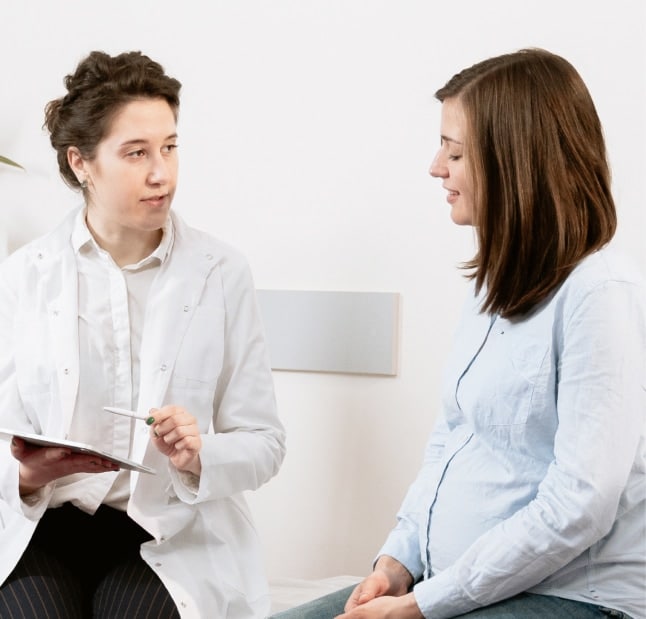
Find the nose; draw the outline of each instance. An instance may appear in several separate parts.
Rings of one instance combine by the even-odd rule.
[[[429,173],[432,177],[439,178],[444,178],[448,177],[448,169],[440,151],[436,155],[432,161],[429,169]]]
[[[150,184],[157,185],[165,185],[172,177],[173,172],[171,168],[174,164],[161,155],[151,158],[149,173],[147,179]]]

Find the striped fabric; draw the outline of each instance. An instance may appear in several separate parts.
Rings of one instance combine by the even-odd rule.
[[[177,608],[161,581],[139,556],[139,545],[151,537],[123,512],[102,505],[95,515],[89,515],[67,504],[60,508],[48,510],[40,522],[30,544],[15,569],[0,588],[0,618],[5,619],[87,619],[93,617],[99,619],[179,619]]]

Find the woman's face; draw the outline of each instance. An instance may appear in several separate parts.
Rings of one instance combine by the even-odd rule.
[[[168,215],[176,187],[178,168],[176,122],[174,112],[164,99],[144,99],[130,102],[121,109],[112,121],[109,132],[98,145],[95,158],[90,161],[69,155],[71,164],[80,180],[86,180],[88,185],[88,224],[103,235],[113,235],[139,233],[143,236],[158,231],[163,227]]]
[[[448,191],[447,201],[451,206],[451,218],[457,225],[473,225],[474,202],[473,185],[470,177],[467,173],[464,157],[464,149],[466,126],[465,116],[459,100],[452,98],[445,100],[442,105],[441,124],[441,146],[432,163],[429,171],[431,176],[443,179],[442,187]]]

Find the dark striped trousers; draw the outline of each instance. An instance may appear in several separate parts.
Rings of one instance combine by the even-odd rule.
[[[30,543],[14,570],[0,588],[0,619],[179,619],[177,608],[164,585],[138,554],[140,544],[151,539],[150,535],[129,518],[126,513],[102,505],[93,516],[67,504],[59,508],[48,509],[39,523]]]

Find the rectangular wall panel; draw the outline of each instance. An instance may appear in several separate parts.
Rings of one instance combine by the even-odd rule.
[[[399,316],[399,293],[361,292],[258,290],[257,294],[265,327],[273,369],[387,375],[395,375],[397,371]]]

